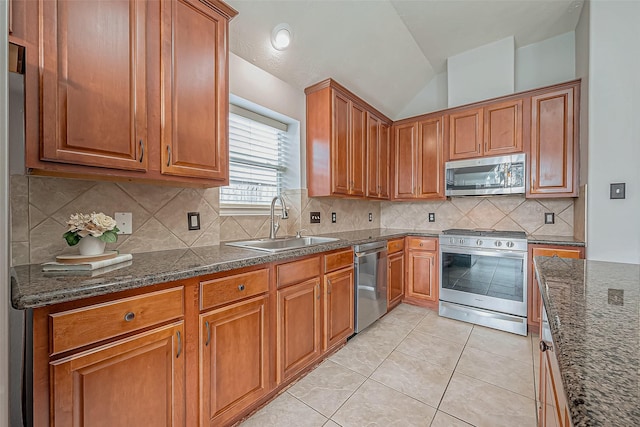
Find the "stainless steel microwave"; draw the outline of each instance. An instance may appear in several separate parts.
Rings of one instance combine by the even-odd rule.
[[[525,162],[526,156],[523,152],[517,154],[494,157],[487,157],[474,159],[450,161],[445,163],[446,186],[445,191],[446,196],[496,195],[505,194],[525,194]]]

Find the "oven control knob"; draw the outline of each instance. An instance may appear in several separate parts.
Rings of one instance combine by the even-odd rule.
[[[514,243],[512,241],[508,241],[507,240],[506,245],[508,248],[512,248],[514,247]]]
[[[502,242],[500,241],[496,241],[495,244],[496,247],[500,247],[502,246]]]
[[[464,239],[459,239],[459,244],[462,245],[465,243]]]
[[[449,243],[451,244],[455,244],[455,238],[450,238],[450,239]]]
[[[477,240],[476,243],[477,246],[482,246],[483,242],[482,240]]]

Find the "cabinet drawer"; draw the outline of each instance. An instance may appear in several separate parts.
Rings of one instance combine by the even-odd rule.
[[[184,290],[182,286],[150,293],[58,313],[50,314],[50,325],[52,333],[52,355],[94,343],[120,335],[158,324],[183,316],[184,312]]]
[[[269,283],[269,273],[267,268],[260,270],[239,274],[203,282],[200,283],[200,308],[203,310],[216,306],[232,302],[263,293],[268,291]]]
[[[576,249],[538,248],[533,247],[532,251],[533,257],[538,256],[544,256],[551,257],[556,256],[562,258],[573,258],[578,259],[582,258],[582,252],[580,249]]]
[[[394,240],[390,240],[387,245],[388,247],[388,254],[390,254],[404,250],[404,239],[398,239]]]
[[[426,250],[433,251],[437,250],[437,240],[432,238],[422,238],[412,237],[408,239],[408,245],[409,249]]]
[[[324,272],[326,273],[353,265],[354,263],[354,256],[353,251],[350,247],[349,249],[325,255],[324,258],[325,262],[324,264],[325,268]]]
[[[320,257],[314,257],[282,264],[276,266],[277,286],[278,288],[289,285],[302,282],[308,279],[314,278],[320,276]]]

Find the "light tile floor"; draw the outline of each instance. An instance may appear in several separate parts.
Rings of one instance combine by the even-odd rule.
[[[351,340],[340,350],[243,423],[241,427],[336,426],[349,427],[378,426],[485,427],[536,427],[535,383],[538,372],[537,346],[532,343],[536,336],[523,337],[441,317],[434,311],[405,304],[401,305]]]

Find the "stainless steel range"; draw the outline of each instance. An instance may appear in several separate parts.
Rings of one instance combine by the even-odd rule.
[[[439,237],[441,268],[440,272],[439,307],[439,314],[443,316],[527,336],[527,240],[524,232],[451,229],[443,232]]]

